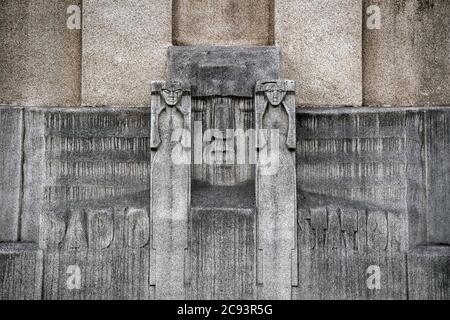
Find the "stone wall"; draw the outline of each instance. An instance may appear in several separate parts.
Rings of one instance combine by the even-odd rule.
[[[81,72],[81,30],[72,30],[67,28],[67,8],[71,5],[79,5],[82,0],[60,0],[56,1],[36,0],[0,0],[0,104],[27,106],[75,106],[80,104]]]
[[[450,100],[450,2],[443,0],[364,0],[364,6],[367,10],[372,4],[380,7],[380,29],[370,29],[366,26],[363,27],[363,50],[364,104],[371,105],[403,105],[407,106],[420,105],[448,105]],[[369,15],[365,9],[365,22],[373,14],[371,10]]]
[[[3,43],[0,49],[0,104],[27,106],[147,106],[149,102],[149,82],[166,77],[167,48],[172,45],[277,45],[282,53],[282,77],[297,80],[297,105],[323,106],[332,105],[382,105],[399,106],[448,105],[450,100],[450,73],[449,52],[450,4],[445,0],[313,0],[275,0],[253,1],[220,0],[182,1],[177,0],[151,1],[127,0],[118,2],[82,0],[33,1],[29,0],[0,0],[0,32]],[[66,9],[71,5],[79,5],[83,25],[80,30],[67,28],[67,20],[74,16]]]
[[[82,94],[82,104],[90,106],[106,105],[117,106],[144,106],[149,104],[150,92],[150,84],[152,80],[164,79],[166,75],[166,52],[172,41],[172,17],[170,0],[153,0],[149,1],[135,0],[116,1],[102,0],[83,0],[83,7]]]

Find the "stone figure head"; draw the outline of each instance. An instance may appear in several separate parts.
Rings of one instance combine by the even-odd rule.
[[[275,107],[279,106],[283,101],[286,95],[286,89],[278,84],[277,82],[272,82],[274,83],[267,83],[264,88],[265,94],[270,104]]]
[[[165,101],[168,106],[173,106],[177,105],[181,98],[183,93],[182,87],[180,83],[175,81],[171,82],[166,82],[163,86],[161,90],[161,94]]]

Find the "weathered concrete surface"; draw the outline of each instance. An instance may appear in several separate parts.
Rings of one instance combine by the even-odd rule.
[[[212,299],[217,300],[242,299],[247,300],[256,298],[255,245],[255,208],[244,209],[230,208],[223,208],[217,207],[196,207],[191,210],[192,219],[191,254],[190,266],[192,274],[191,282],[188,291],[188,299]],[[204,192],[203,196],[207,197]]]
[[[419,0],[398,0],[394,1],[382,0],[365,0],[364,5],[363,46],[364,104],[371,105],[401,105],[405,106],[414,105],[442,105],[450,103],[450,65],[449,61],[450,3],[446,0],[423,1]],[[366,9],[372,5],[376,5],[380,8],[381,18],[381,28],[371,30],[367,28],[366,21],[374,12],[367,14]]]
[[[299,269],[299,286],[293,290],[293,299],[316,299],[320,300],[361,299],[381,300],[388,299],[407,299],[407,282],[406,253],[399,250],[397,241],[399,236],[395,229],[398,225],[395,214],[391,214],[381,211],[373,211],[357,210],[349,204],[345,207],[331,204],[323,207],[313,206],[307,208],[303,207],[299,210],[298,223]],[[367,282],[374,266],[379,269],[380,275],[379,288],[368,287]],[[395,227],[388,226],[391,222]],[[387,239],[391,236],[393,240]]]
[[[190,223],[192,230],[190,240],[191,255],[190,268],[192,274],[188,292],[188,299],[256,299],[256,268],[255,264],[256,252],[256,213],[254,180],[238,186],[215,186],[193,180],[192,186],[191,219]]]
[[[21,222],[21,241],[26,241],[35,243],[39,243],[40,225],[40,218],[44,201],[44,188],[46,184],[45,165],[44,157],[45,153],[45,111],[37,109],[35,110],[24,109],[23,124],[24,128],[23,141],[23,166],[22,170],[23,178],[23,188]]]
[[[208,0],[194,1],[174,0],[173,5],[174,26],[173,35],[173,40],[175,45],[196,45],[200,44],[207,45],[267,45],[273,43],[273,0],[248,0],[244,1],[238,0]]]
[[[268,300],[273,299],[291,299],[292,285],[297,285],[297,277],[296,227],[295,223],[296,211],[296,155],[289,143],[295,144],[295,84],[291,80],[277,82],[277,89],[285,91],[285,96],[281,99],[281,104],[275,105],[268,97],[265,86],[259,81],[256,87],[255,108],[255,122],[258,149],[256,171],[257,244],[257,256],[256,260],[257,270],[258,299]],[[290,140],[292,132],[294,140]]]
[[[194,151],[193,179],[214,185],[236,186],[254,180],[255,175],[254,154],[249,146],[252,136],[250,129],[254,129],[254,98],[222,97],[201,97],[193,99],[193,145]],[[207,130],[220,129],[220,134],[216,133],[206,141],[203,139]],[[232,130],[232,134],[227,134],[226,130]],[[223,151],[227,150],[226,157]],[[240,139],[246,139],[243,143]]]
[[[174,139],[173,133],[183,128],[189,135],[191,131],[191,99],[190,92],[184,88],[177,88],[181,92],[178,100],[172,105],[163,96],[161,88],[168,84],[163,82],[152,82],[151,117],[152,121],[151,158],[151,170],[150,179],[152,223],[152,239],[151,243],[154,275],[151,284],[155,286],[155,298],[163,300],[186,299],[186,284],[189,283],[190,275],[187,262],[189,261],[188,227],[191,192],[191,137],[184,137],[185,132]],[[158,137],[158,144],[153,144],[156,133]]]
[[[297,110],[297,163],[296,167],[298,195],[297,225],[298,259],[293,259],[292,274],[293,285],[292,298],[300,299],[448,299],[449,256],[448,251],[448,145],[450,108],[343,108],[319,110],[314,108]],[[154,280],[162,268],[156,268],[151,250],[150,171],[150,109],[128,108],[22,109],[0,108],[1,128],[10,128],[0,141],[14,152],[24,152],[23,181],[22,240],[34,241],[38,224],[42,221],[40,231],[42,259],[36,245],[0,245],[0,299],[41,299],[41,272],[43,276],[42,299],[152,299],[156,297]],[[237,298],[253,299],[258,297],[256,252],[258,231],[255,216],[255,190],[251,185],[217,186],[193,183],[192,187],[189,251],[180,265],[187,263],[186,272],[191,275],[185,285],[187,298]],[[292,208],[292,194],[281,194],[286,181],[293,178],[292,169],[289,177],[268,186],[273,190],[263,197],[269,207],[276,203],[273,221]],[[68,289],[69,266],[79,266],[81,274],[81,289]],[[367,287],[370,266],[378,266],[381,273],[379,290]],[[277,123],[286,131],[287,116],[283,115]],[[12,142],[22,143],[24,148],[11,147]],[[279,223],[262,225],[284,227],[283,220]],[[278,246],[268,246],[276,256]],[[275,117],[266,113],[266,122]],[[0,175],[8,174],[1,166]],[[177,192],[173,202],[180,200]],[[425,248],[414,249],[419,244]]]
[[[447,143],[449,110],[444,108],[426,109],[375,109],[371,108],[357,109],[346,108],[316,111],[304,110],[298,111],[297,177],[299,220],[299,288],[293,291],[298,299],[310,298],[315,299],[407,299],[407,281],[406,254],[417,245],[442,244],[447,245],[449,224],[447,205],[448,186]],[[381,290],[368,290],[366,282],[369,276],[365,270],[372,265],[379,266],[381,273]],[[433,289],[424,286],[423,296]],[[438,258],[437,266],[445,266]]]
[[[71,30],[67,28],[67,7],[71,5],[80,5],[81,0],[60,0],[56,1],[36,0],[0,0],[0,37],[2,41],[0,48],[0,104],[31,106],[76,106],[80,103],[81,69],[81,30]]]
[[[0,242],[7,241],[18,241],[21,235],[21,218],[22,184],[22,138],[23,124],[22,117],[24,112],[20,109],[0,108],[0,207]]]
[[[299,288],[294,289],[294,296],[299,299],[407,299],[407,280],[405,262],[408,245],[408,227],[407,196],[405,115],[401,113],[393,114],[366,111],[354,113],[348,109],[338,110],[328,112],[324,111],[315,113],[299,112],[297,122],[297,181],[298,205]],[[368,288],[366,281],[370,275],[366,273],[370,266],[378,267],[381,274],[379,289]]]
[[[84,0],[83,5],[83,44],[82,105],[139,106],[148,106],[150,99],[149,85],[151,80],[165,79],[167,48],[171,45],[172,35],[171,21],[172,13],[170,0],[152,0],[148,1],[132,0],[121,1],[97,0]]]
[[[155,293],[149,285],[150,273],[150,187],[149,183],[150,145],[150,115],[148,110],[126,109],[89,108],[85,109],[48,109],[42,116],[36,115],[34,128],[29,134],[41,132],[44,136],[44,152],[41,159],[35,159],[36,169],[28,169],[27,174],[31,174],[41,166],[45,177],[35,177],[31,181],[28,207],[35,205],[33,212],[41,212],[40,245],[45,250],[43,295],[45,299],[151,299]],[[70,266],[80,267],[81,279],[80,289],[71,289],[66,285],[70,276],[67,272]],[[35,138],[36,158],[40,153],[39,139]],[[42,199],[39,205],[35,204],[38,198]],[[31,144],[33,139],[26,142]]]
[[[191,84],[193,97],[214,96],[228,96],[247,97],[252,98],[254,95],[254,89],[256,82],[262,79],[277,79],[279,76],[280,60],[278,47],[270,46],[189,46],[185,47],[171,47],[169,50],[169,55],[168,78],[187,82]]]
[[[12,243],[10,244],[0,244],[0,300],[37,300],[41,299],[43,258],[42,251],[38,250],[38,246],[31,244],[26,244]]]
[[[422,247],[414,250],[408,253],[408,273],[409,295],[409,299],[414,300],[450,300],[450,249],[445,246],[440,247]]]
[[[297,84],[297,105],[352,105],[357,106],[362,104],[362,37],[361,33],[362,15],[362,2],[358,0],[278,0],[275,5],[275,43],[281,48],[282,56],[282,77],[295,80]]]
[[[449,161],[450,157],[450,111],[434,110],[436,111],[428,111],[425,116],[424,123],[426,134],[426,142],[428,155],[427,158],[426,170],[427,200],[428,212],[426,221],[427,223],[427,243],[442,245],[450,245],[450,203],[449,199],[450,189],[450,165]]]

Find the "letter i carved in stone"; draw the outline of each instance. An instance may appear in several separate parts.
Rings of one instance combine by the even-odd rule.
[[[190,210],[190,180],[191,141],[190,137],[191,127],[191,99],[189,87],[178,82],[160,82],[152,82],[151,113],[151,135],[150,139],[151,153],[151,205],[152,227],[152,265],[151,284],[155,286],[156,299],[185,299],[186,285],[189,278],[188,267],[186,263],[188,259],[188,218]]]
[[[298,280],[296,238],[296,164],[295,160],[296,138],[295,95],[295,82],[288,80],[274,80],[272,81],[261,81],[256,84],[255,111],[255,118],[257,149],[257,166],[256,183],[257,205],[257,240],[258,244],[257,261],[257,273],[258,299],[291,299],[292,286],[296,286]]]

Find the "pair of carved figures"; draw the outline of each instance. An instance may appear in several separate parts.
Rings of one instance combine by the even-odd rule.
[[[189,229],[191,174],[189,162],[179,162],[186,165],[178,165],[174,160],[172,150],[179,147],[184,158],[191,159],[191,98],[189,86],[178,82],[153,82],[152,87],[151,116],[151,147],[152,151],[151,182],[152,242],[155,276],[151,283],[156,286],[156,299],[184,299],[190,279],[190,260]],[[295,151],[296,139],[294,82],[288,80],[258,81],[255,90],[255,133],[256,147],[261,150],[275,149],[279,146],[278,158],[282,165],[272,174],[264,174],[258,164],[256,186],[258,193],[257,206],[258,216],[257,267],[257,283],[261,290],[257,297],[268,299],[280,298],[289,299],[292,285],[296,283],[295,258],[295,224],[296,204]],[[269,130],[272,138],[274,128],[279,132],[277,139],[268,139]],[[259,152],[259,158],[263,157],[271,152]],[[280,187],[291,192],[279,192]]]
[[[289,150],[294,150],[296,142],[295,113],[295,82],[290,80],[272,80],[268,81],[260,81],[256,84],[255,93],[255,124],[257,133],[256,138],[256,146],[261,149],[264,145],[266,140],[263,135],[259,130],[264,128],[264,116],[269,105],[275,108],[284,107],[288,118],[288,123],[286,135],[286,144]],[[184,123],[183,127],[186,131],[190,131],[190,120],[191,104],[190,89],[189,85],[176,81],[159,81],[152,83],[151,116],[151,149],[157,149],[161,142],[159,131],[159,115],[167,108],[175,108],[183,115]],[[189,147],[190,139],[187,134],[183,134],[181,142],[184,147]]]

